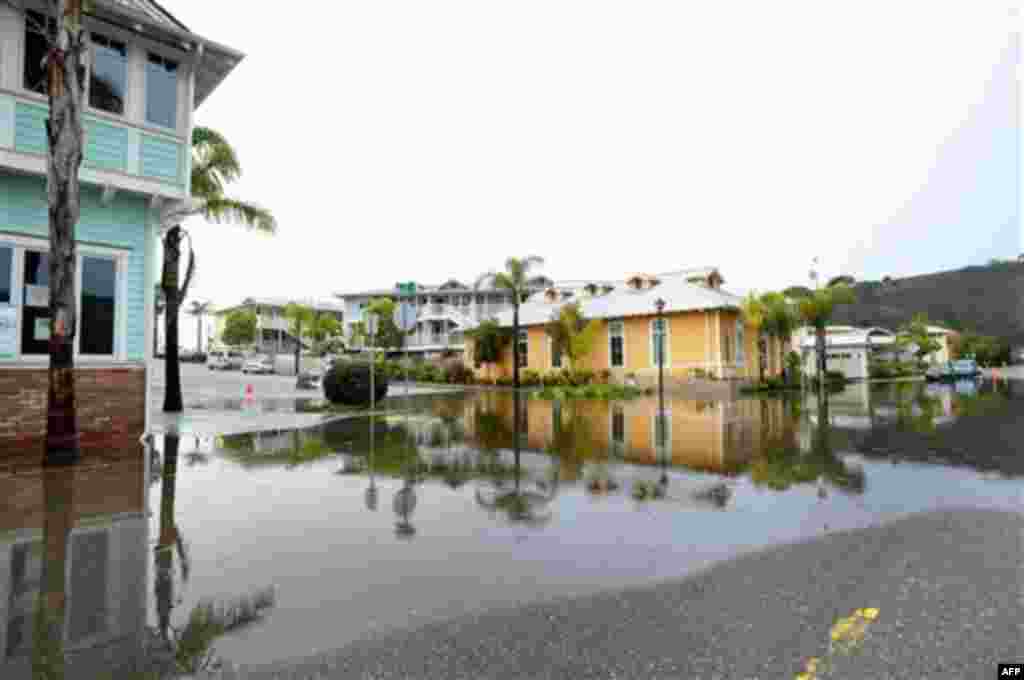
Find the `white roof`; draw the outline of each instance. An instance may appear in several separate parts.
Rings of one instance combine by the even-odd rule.
[[[273,297],[248,297],[238,304],[221,310],[221,313],[242,307],[261,306],[283,308],[292,303],[298,303],[318,311],[327,311],[344,312],[344,305],[337,300],[325,299]]]
[[[848,332],[826,334],[826,347],[848,347],[891,344],[895,338],[895,334],[888,330],[876,327],[869,328],[856,328]],[[817,340],[814,334],[802,336],[801,346],[807,348],[814,348]]]
[[[661,283],[649,289],[639,290],[632,289],[623,282],[603,282],[614,286],[614,290],[607,293],[592,296],[576,295],[569,299],[550,303],[545,301],[543,294],[535,295],[520,306],[520,326],[546,324],[565,303],[579,302],[583,316],[589,319],[618,318],[634,316],[648,316],[656,314],[654,303],[659,297],[666,302],[665,313],[721,309],[739,309],[743,298],[723,291],[687,282],[687,274],[692,275],[691,271],[659,275]],[[501,326],[511,326],[513,313],[511,309],[495,316]]]

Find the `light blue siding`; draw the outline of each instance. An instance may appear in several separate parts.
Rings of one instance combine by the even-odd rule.
[[[141,144],[141,172],[142,176],[176,184],[181,181],[181,145],[169,140],[151,135],[143,134]]]
[[[85,125],[86,137],[86,146],[84,156],[84,162],[86,166],[102,170],[109,170],[125,172],[127,167],[126,151],[128,146],[127,129],[98,121],[87,121]]]
[[[21,102],[17,102],[15,116],[15,150],[25,153],[45,154],[47,150],[47,143],[45,131],[45,121],[48,114],[47,107]]]
[[[86,115],[86,143],[83,166],[92,169],[127,173],[184,188],[187,175],[185,147],[181,141],[166,137],[143,133],[136,129],[108,120]],[[14,111],[14,147],[18,152],[42,155],[47,153],[45,122],[48,112],[46,106],[17,100]],[[4,124],[0,116],[0,127]]]
[[[145,313],[145,237],[147,213],[147,204],[144,198],[120,192],[109,206],[101,205],[99,189],[83,185],[80,220],[76,232],[78,241],[130,250],[127,267],[127,296],[124,307],[127,318],[127,357],[131,360],[142,360],[145,356],[145,328],[148,320]],[[48,234],[48,214],[45,195],[45,179],[36,177],[0,174],[0,231],[46,238]]]

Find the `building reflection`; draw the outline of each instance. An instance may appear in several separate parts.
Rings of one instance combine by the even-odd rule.
[[[127,459],[90,457],[87,452],[78,465],[59,469],[36,467],[0,478],[0,678],[15,680],[34,677],[59,665],[67,652],[65,677],[94,677],[135,659],[146,620],[146,565],[148,526],[145,512],[148,467],[138,447]],[[40,640],[35,634],[39,623],[50,632]]]
[[[680,467],[726,475],[739,474],[759,451],[770,445],[796,445],[798,429],[790,412],[791,404],[782,400],[742,400],[730,402],[711,402],[676,400],[667,401],[664,416],[659,416],[657,402],[646,399],[618,402],[596,401],[555,401],[523,399],[519,431],[526,450],[556,454],[561,458],[560,477],[566,481],[579,481],[585,462],[602,461],[666,467]],[[506,394],[484,393],[475,404],[478,410],[474,417],[466,418],[466,438],[482,449],[512,449],[514,442],[513,399]]]

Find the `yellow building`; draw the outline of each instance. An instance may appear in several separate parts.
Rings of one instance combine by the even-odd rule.
[[[581,359],[576,369],[608,370],[616,382],[633,376],[641,383],[651,383],[658,374],[658,348],[664,346],[664,369],[666,378],[683,379],[705,374],[718,378],[756,378],[759,374],[761,361],[766,361],[766,374],[776,373],[782,365],[780,346],[776,343],[768,343],[767,356],[762,357],[757,343],[757,329],[745,321],[740,310],[742,299],[720,289],[723,280],[717,269],[708,268],[655,275],[636,274],[621,282],[584,282],[559,284],[534,294],[520,306],[519,322],[520,369],[543,373],[569,368],[568,360],[554,352],[545,327],[565,304],[579,301],[584,318],[600,322],[599,339],[588,356]],[[475,365],[478,377],[491,379],[512,374],[513,349],[510,343],[504,350],[499,363]],[[512,327],[512,311],[506,311],[495,317],[502,327]],[[665,303],[662,320],[657,317],[655,302],[660,299]],[[466,351],[467,364],[473,364],[473,346],[469,340]]]

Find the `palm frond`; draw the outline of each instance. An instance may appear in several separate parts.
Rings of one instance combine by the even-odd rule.
[[[472,287],[477,290],[486,287],[493,287],[493,282],[497,274],[493,270],[482,274],[476,279]]]
[[[225,197],[207,199],[203,209],[203,213],[206,219],[218,223],[228,222],[242,225],[252,229],[272,234],[277,230],[277,224],[276,219],[270,211],[257,205]]]

